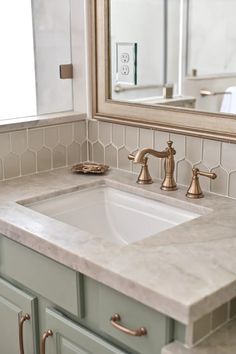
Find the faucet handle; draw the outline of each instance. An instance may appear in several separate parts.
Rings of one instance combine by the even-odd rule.
[[[167,146],[168,144],[167,151],[168,151],[173,155],[177,154],[176,153],[176,150],[172,147],[173,145],[173,141],[169,140],[171,141],[167,141]]]
[[[212,173],[201,171],[197,168],[193,168],[192,170],[193,174],[191,183],[186,195],[189,198],[196,199],[201,198],[204,196],[201,189],[199,180],[199,176],[202,176],[207,177],[214,180],[215,178],[216,180],[217,176],[215,173]]]
[[[129,154],[128,156],[128,160],[133,161],[135,157],[133,154]]]

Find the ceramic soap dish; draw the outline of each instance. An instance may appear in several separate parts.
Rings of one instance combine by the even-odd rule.
[[[102,174],[108,171],[109,167],[108,165],[105,165],[97,163],[87,162],[83,162],[85,163],[80,163],[75,165],[71,167],[72,172],[76,173],[93,174]]]

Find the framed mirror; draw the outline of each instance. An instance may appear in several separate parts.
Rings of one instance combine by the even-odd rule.
[[[94,48],[96,56],[95,73],[96,81],[94,87],[94,116],[99,119],[120,122],[132,125],[143,125],[176,132],[223,140],[236,141],[236,58],[234,47],[236,36],[236,28],[234,24],[234,9],[236,5],[233,0],[211,0],[207,3],[201,0],[94,0],[95,34],[96,39]]]

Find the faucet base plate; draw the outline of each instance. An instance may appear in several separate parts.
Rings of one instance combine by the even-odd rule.
[[[199,199],[204,197],[204,194],[202,193],[198,194],[194,194],[187,192],[186,195],[187,198],[195,199]]]
[[[159,188],[164,191],[174,191],[178,189],[177,186],[170,187],[162,186]]]
[[[145,184],[152,184],[153,182],[153,180],[152,179],[146,180],[139,180],[139,179],[135,182],[138,184],[144,185]]]

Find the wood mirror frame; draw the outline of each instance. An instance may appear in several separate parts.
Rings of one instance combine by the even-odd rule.
[[[92,40],[93,68],[93,117],[99,120],[128,125],[157,129],[172,132],[218,140],[236,142],[236,115],[213,113],[192,110],[192,109],[157,106],[117,101],[109,99],[110,85],[109,29],[109,0],[91,0],[92,10],[92,21],[93,27]]]

